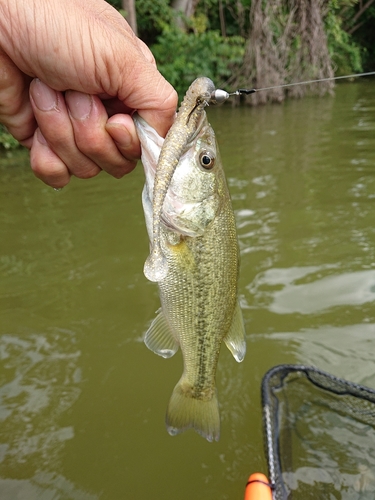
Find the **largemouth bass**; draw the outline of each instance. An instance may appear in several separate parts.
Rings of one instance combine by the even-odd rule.
[[[142,198],[151,251],[145,267],[146,277],[158,283],[162,308],[145,335],[145,345],[154,352],[166,358],[172,356],[181,347],[184,364],[183,374],[173,391],[167,410],[166,423],[168,432],[173,435],[192,427],[209,441],[219,440],[220,421],[215,382],[215,376],[221,343],[225,343],[238,362],[243,360],[246,350],[244,325],[237,297],[237,284],[239,268],[239,256],[234,215],[214,132],[209,124],[204,110],[215,88],[209,78],[199,78],[193,82],[186,94],[173,125],[164,140],[139,116],[134,117],[142,149],[142,158],[146,179]]]

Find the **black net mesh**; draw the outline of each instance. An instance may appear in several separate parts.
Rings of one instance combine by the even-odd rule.
[[[275,485],[274,500],[330,500],[339,499],[344,500],[375,499],[375,390],[343,380],[315,368],[295,365],[281,365],[273,368],[263,377],[262,388],[263,413],[270,481]]]

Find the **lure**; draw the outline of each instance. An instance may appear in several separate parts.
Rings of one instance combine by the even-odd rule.
[[[236,91],[229,93],[225,91],[220,89],[216,89],[211,95],[210,104],[220,104],[224,102],[232,96],[249,95],[253,93],[262,91],[294,86],[301,85],[330,81],[336,80],[375,75],[375,71],[363,73],[347,75],[343,76],[331,77],[313,80],[292,83],[262,88],[256,89],[237,89]]]

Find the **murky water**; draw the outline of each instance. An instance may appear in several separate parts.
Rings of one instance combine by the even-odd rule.
[[[191,431],[176,437],[168,436],[163,421],[169,396],[183,369],[180,353],[168,361],[156,356],[143,345],[141,338],[159,306],[156,286],[145,279],[142,271],[148,248],[140,197],[144,177],[141,167],[119,182],[105,175],[89,181],[74,180],[59,193],[32,177],[26,153],[0,160],[0,274],[0,498],[28,500],[109,500],[154,498],[160,500],[233,500],[242,498],[248,473],[265,469],[260,401],[260,380],[268,368],[286,362],[311,364],[353,381],[375,387],[375,85],[371,80],[338,86],[335,97],[311,98],[257,109],[225,107],[207,110],[218,137],[236,212],[242,256],[240,292],[248,339],[248,355],[240,366],[223,347],[217,375],[223,427],[219,443],[210,444]]]

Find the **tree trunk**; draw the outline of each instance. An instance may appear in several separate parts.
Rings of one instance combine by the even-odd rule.
[[[184,17],[187,18],[194,16],[196,8],[200,0],[173,0],[172,5],[171,5],[173,9],[177,14],[176,18],[176,22],[178,26],[182,29],[186,28]]]
[[[220,19],[221,33],[222,37],[226,38],[226,27],[225,20],[224,11],[222,3],[222,0],[219,0],[219,15]]]
[[[138,35],[137,28],[136,10],[135,5],[135,0],[122,0],[122,7],[125,12],[125,17],[130,26],[134,32],[136,36]]]
[[[279,88],[253,94],[249,99],[254,104],[270,101],[282,101],[286,94],[296,97],[302,97],[308,90],[320,94],[331,90],[334,82],[328,82],[312,85],[297,86],[285,89],[280,86],[284,84],[292,83],[329,77],[333,76],[332,64],[328,49],[327,41],[324,29],[324,17],[326,13],[326,0],[270,0],[266,2],[259,0],[252,0],[250,15],[251,29],[244,59],[244,64],[237,78],[236,86],[261,88],[277,86]]]

